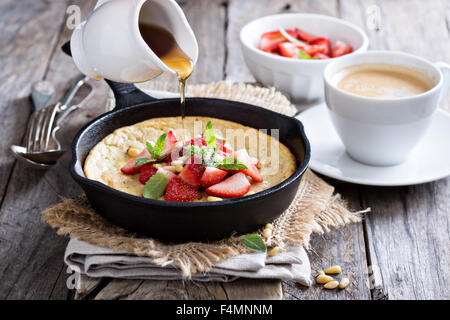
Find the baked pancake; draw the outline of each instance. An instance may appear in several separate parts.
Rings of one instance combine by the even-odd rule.
[[[282,182],[292,175],[296,169],[296,159],[289,149],[275,138],[259,130],[230,121],[207,117],[168,117],[164,118],[154,118],[115,130],[96,145],[90,152],[84,163],[84,173],[87,178],[101,182],[120,191],[138,196],[143,196],[144,184],[139,181],[139,174],[124,174],[121,169],[146,148],[146,142],[151,141],[153,146],[161,135],[172,130],[179,141],[187,142],[192,138],[201,136],[207,123],[211,122],[214,126],[214,130],[217,140],[223,139],[232,146],[233,150],[247,150],[250,157],[259,160],[258,167],[262,182],[257,181],[247,176],[250,186],[250,193],[257,192],[270,188]],[[209,194],[200,188],[200,197],[192,201],[207,201]],[[158,166],[166,165],[163,159]]]

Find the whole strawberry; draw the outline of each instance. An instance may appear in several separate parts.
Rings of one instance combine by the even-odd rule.
[[[198,189],[187,184],[181,179],[178,177],[174,177],[176,178],[171,179],[168,184],[166,189],[165,200],[167,201],[186,202],[202,198],[201,195],[197,190]]]
[[[157,170],[153,165],[152,163],[143,164],[140,170],[140,174],[139,179],[140,183],[144,184],[145,185],[148,180],[155,174],[156,174]]]

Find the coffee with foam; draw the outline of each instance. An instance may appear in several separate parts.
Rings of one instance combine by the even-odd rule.
[[[369,63],[352,66],[345,68],[336,74],[335,78],[338,88],[347,92],[358,95],[375,98],[399,98],[417,95],[425,92],[431,89],[435,85],[429,76],[417,69],[412,68],[399,65],[378,63]]]

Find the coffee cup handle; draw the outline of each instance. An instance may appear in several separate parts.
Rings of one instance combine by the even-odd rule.
[[[439,101],[441,102],[443,98],[445,98],[447,95],[450,88],[450,65],[446,63],[442,62],[437,62],[435,65],[440,69],[443,74],[443,86],[441,90]]]

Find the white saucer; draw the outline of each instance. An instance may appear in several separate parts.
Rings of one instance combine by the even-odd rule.
[[[399,165],[386,167],[380,167],[365,165],[354,160],[348,156],[342,143],[331,123],[325,103],[324,103],[300,113],[296,118],[303,122],[308,138],[311,144],[312,153],[311,157],[310,168],[319,173],[343,181],[365,185],[382,186],[397,186],[417,184],[433,181],[450,175],[450,114],[440,110],[436,114],[431,127],[428,133],[412,153],[407,161]]]

